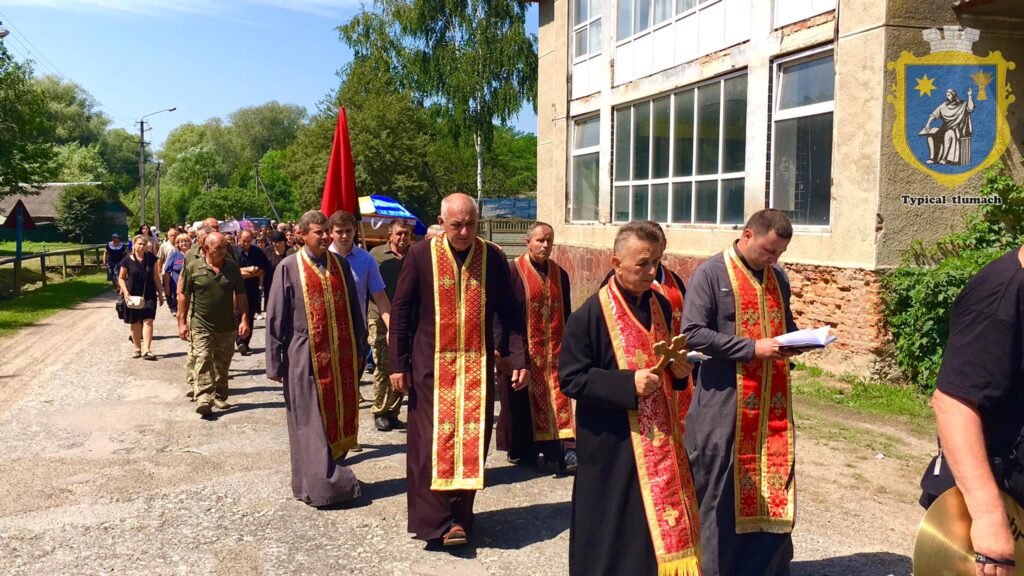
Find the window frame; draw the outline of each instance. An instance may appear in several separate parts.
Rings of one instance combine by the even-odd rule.
[[[621,104],[612,108],[612,128],[613,134],[618,128],[616,121],[617,112],[628,107],[630,111],[630,155],[628,165],[629,179],[617,180],[617,165],[618,153],[613,136],[611,182],[611,223],[620,224],[639,218],[633,212],[633,187],[648,186],[647,214],[640,219],[649,219],[653,208],[653,186],[664,184],[668,187],[668,197],[666,221],[660,223],[666,226],[682,226],[696,228],[708,228],[735,227],[743,222],[722,222],[724,181],[741,180],[746,184],[746,162],[742,171],[724,172],[724,145],[726,113],[725,82],[738,78],[745,78],[749,90],[749,74],[747,69],[743,69],[643,99]],[[717,84],[719,92],[717,171],[712,174],[698,174],[700,90]],[[692,173],[684,176],[675,176],[676,122],[676,97],[689,91],[693,91],[693,128],[691,161]],[[669,97],[669,121],[668,176],[653,179],[655,137],[654,102]],[[650,129],[648,148],[648,179],[632,179],[632,172],[634,168],[636,119],[635,106],[649,103]],[[698,182],[716,181],[716,222],[697,222],[697,203],[696,199]],[[690,183],[690,215],[688,221],[674,221],[675,196],[673,190],[678,183]],[[629,187],[629,203],[628,220],[617,220],[616,189],[622,186]],[[745,115],[749,107],[749,98],[744,109]]]
[[[601,179],[600,174],[600,153],[601,149],[600,142],[601,116],[600,111],[581,115],[572,119],[569,137],[570,148],[567,184],[568,192],[566,205],[567,221],[572,224],[592,224],[600,222]],[[575,157],[584,156],[594,154],[598,157],[597,200],[597,212],[595,220],[585,220],[575,218],[574,210],[575,182]],[[576,150],[576,133],[579,125],[597,119],[599,139],[596,145]]]
[[[726,1],[727,0],[698,0],[694,6],[682,11],[676,11],[677,0],[671,0],[672,14],[661,22],[655,22],[655,8],[656,0],[651,0],[651,23],[647,28],[633,32],[629,35],[620,39],[618,35],[618,24],[616,20],[616,27],[614,36],[616,49],[620,47],[655,31],[673,24],[678,20]],[[635,30],[636,16],[636,0],[618,0],[630,3],[631,28]]]
[[[779,109],[780,95],[782,88],[782,75],[785,69],[789,67],[829,56],[835,57],[835,44],[828,44],[775,59],[772,63],[772,77],[773,87],[770,106],[771,114],[771,147],[769,161],[769,176],[768,190],[769,208],[775,208],[775,189],[778,179],[775,172],[777,155],[778,139],[777,122],[782,121],[814,116],[829,113],[833,115],[833,152],[835,144],[834,135],[835,91],[831,101],[818,103],[784,110]],[[832,224],[833,208],[830,184],[828,224],[793,224],[794,230],[816,232],[829,232]],[[830,177],[834,174],[835,156],[831,154]]]
[[[603,49],[604,22],[600,22],[601,26],[602,45],[601,49],[595,51],[591,50],[590,41],[591,34],[590,29],[593,24],[602,20],[602,16],[604,3],[603,0],[586,0],[588,5],[588,18],[579,24],[574,24],[576,12],[575,7],[575,1],[570,4],[570,14],[569,23],[570,27],[569,36],[569,41],[571,57],[571,62],[573,65],[585,62],[600,55]],[[587,52],[581,55],[576,53],[576,49],[575,38],[577,33],[584,30],[587,41]],[[590,12],[591,6],[595,1],[600,9],[596,16]]]

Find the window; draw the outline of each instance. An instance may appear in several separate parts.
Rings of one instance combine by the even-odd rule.
[[[830,210],[834,93],[834,60],[829,47],[826,53],[775,62],[775,93],[773,107],[772,146],[771,206],[785,212],[795,225],[826,226],[830,224]]]
[[[614,180],[611,216],[615,222],[650,219],[663,223],[738,224],[743,223],[747,76],[743,74],[618,108],[614,111]]]
[[[620,41],[642,33],[674,17],[689,12],[697,7],[720,2],[720,0],[619,0],[617,5],[616,34],[616,40]],[[585,0],[573,0],[578,3]]]
[[[573,46],[573,59],[576,61],[601,52],[601,0],[573,0],[573,26],[572,30]]]
[[[835,9],[836,5],[836,0],[775,0],[775,27],[781,27]]]
[[[598,220],[599,180],[599,155],[600,117],[592,117],[576,121],[573,126],[571,170],[572,186],[569,210],[571,221],[593,222]]]

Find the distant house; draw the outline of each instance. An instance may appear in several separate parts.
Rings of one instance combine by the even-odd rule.
[[[65,183],[46,183],[37,195],[15,195],[0,199],[0,223],[1,225],[18,200],[22,201],[36,225],[34,230],[26,231],[24,239],[36,241],[51,242],[66,240],[59,235],[56,227],[56,205],[61,193],[65,187],[73,185],[90,185],[103,188],[103,184],[99,182],[69,182]],[[107,203],[106,210],[107,221],[103,227],[104,232],[95,237],[104,238],[115,232],[123,236],[127,235],[127,224],[128,210],[118,201]],[[0,240],[10,241],[15,239],[15,230],[0,228]]]

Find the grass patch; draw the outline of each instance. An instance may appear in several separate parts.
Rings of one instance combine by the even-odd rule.
[[[53,252],[62,250],[77,249],[88,245],[84,244],[73,243],[24,241],[22,244],[22,249],[23,255],[28,255],[45,252]],[[12,256],[16,256],[16,242],[12,241],[0,241],[0,258]]]
[[[69,308],[100,295],[110,290],[110,285],[104,273],[83,276],[49,284],[15,299],[0,302],[0,336],[9,335],[21,328],[32,325],[61,310]]]
[[[917,418],[931,418],[932,414],[928,398],[912,388],[881,383],[869,382],[856,378],[842,376],[841,380],[847,383],[849,387],[835,386],[815,377],[807,377],[794,378],[793,389],[796,394],[845,406],[861,411],[884,415],[896,415]]]

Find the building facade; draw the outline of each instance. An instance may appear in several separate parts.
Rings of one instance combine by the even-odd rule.
[[[751,213],[769,206],[785,211],[795,224],[795,235],[783,260],[793,285],[793,309],[802,327],[832,324],[840,340],[829,351],[816,353],[813,362],[845,372],[864,373],[883,352],[886,335],[880,312],[879,273],[898,264],[914,241],[930,242],[954,229],[974,206],[953,203],[953,195],[977,196],[985,167],[998,160],[1019,168],[1024,125],[1007,85],[1024,86],[1022,71],[1009,62],[1024,62],[1024,4],[1010,0],[917,0],[540,0],[538,134],[538,218],[554,225],[559,245],[554,257],[571,273],[575,303],[592,293],[610,268],[610,248],[618,225],[637,218],[662,222],[668,237],[667,264],[685,279],[704,259],[730,245]],[[962,76],[934,78],[937,65],[963,63]],[[999,51],[1004,61],[980,62],[991,51]],[[990,73],[983,102],[979,72]]]

